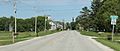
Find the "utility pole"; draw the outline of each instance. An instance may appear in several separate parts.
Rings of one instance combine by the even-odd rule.
[[[72,19],[72,22],[74,22],[74,16]]]
[[[37,34],[37,15],[35,18],[35,34]]]
[[[45,26],[44,31],[48,30],[47,29],[47,25],[48,17],[51,15],[44,15],[45,19]]]
[[[36,36],[38,36],[37,31],[37,20],[36,11],[36,7],[32,8],[35,10],[35,32]]]
[[[44,31],[46,31],[46,23],[47,19],[46,18],[47,16],[45,14],[45,26]]]
[[[63,20],[63,31],[64,29],[64,18]]]
[[[13,3],[14,8],[14,12],[15,22],[15,31],[16,32],[12,33],[13,39],[13,44],[15,41],[15,35],[17,32],[17,26],[16,21],[17,23],[16,16],[17,18],[16,11],[16,0],[14,0]]]

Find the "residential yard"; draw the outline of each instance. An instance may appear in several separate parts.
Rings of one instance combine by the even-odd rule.
[[[108,41],[107,36],[112,34],[109,32],[103,33],[93,32],[81,31],[80,32],[81,34],[89,36],[94,36],[99,38],[95,38],[95,39],[105,45],[110,47],[116,51],[120,51],[120,41],[117,40],[120,40],[120,33],[119,33],[116,35],[114,35],[114,41],[109,40]]]
[[[13,33],[9,32],[0,31],[0,45],[5,45],[12,44],[12,34]],[[19,35],[16,36],[15,41],[16,42],[17,42],[30,39],[36,37],[36,34],[33,32],[18,32]],[[57,32],[59,32],[55,30],[53,31],[45,31],[47,32],[43,31],[39,32],[38,35],[38,36],[42,36],[51,34]]]

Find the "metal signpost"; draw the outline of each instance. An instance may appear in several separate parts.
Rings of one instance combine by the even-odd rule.
[[[116,25],[116,21],[118,18],[118,16],[113,15],[109,17],[111,17],[111,24],[113,25],[112,34],[112,42],[114,39],[113,40],[114,33],[114,25]]]

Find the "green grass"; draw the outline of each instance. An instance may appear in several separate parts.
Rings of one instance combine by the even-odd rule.
[[[120,35],[114,35],[114,39],[116,40],[120,40]]]
[[[110,47],[116,51],[120,51],[120,41],[116,41],[116,40],[120,40],[120,33],[117,34],[119,35],[114,35],[114,41],[108,40],[107,41],[107,36],[112,34],[108,32],[106,33],[107,32],[100,34],[97,32],[90,32],[84,31],[80,31],[81,34],[89,36],[92,36],[99,37],[95,39],[105,45]]]
[[[115,42],[104,39],[103,39],[97,38],[99,39],[95,39],[98,41],[105,45],[106,45],[110,47],[116,51],[120,51],[120,43]]]
[[[42,36],[52,34],[54,32],[54,33],[57,32],[59,32],[55,30],[55,31],[45,31],[47,32],[43,31],[38,33],[39,36]]]
[[[10,32],[0,31],[0,45],[5,45],[12,44],[12,33]],[[33,32],[17,32],[20,34],[16,36],[15,41],[16,42],[27,40],[32,38],[36,37],[36,34]],[[39,32],[38,35],[38,36],[42,36],[51,34],[59,31],[53,30],[51,31],[45,31],[47,32],[43,31]]]
[[[80,31],[81,34],[89,36],[93,36],[101,38],[107,38],[108,35],[112,35],[111,34],[110,32],[101,33],[100,35],[98,32],[92,32],[88,31],[90,32],[84,31]],[[119,35],[114,35],[114,40],[120,40],[120,33],[117,34]]]
[[[0,45],[5,45],[12,44],[12,41],[11,40],[7,40],[5,41],[0,41]]]

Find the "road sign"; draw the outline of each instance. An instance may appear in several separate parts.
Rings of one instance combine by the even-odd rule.
[[[111,17],[111,19],[118,19],[118,16],[113,15],[109,17]]]
[[[111,17],[111,24],[113,25],[112,34],[112,40],[113,42],[114,30],[114,25],[116,25],[116,21],[118,18],[118,16],[113,15],[109,17]]]
[[[111,23],[112,25],[116,25],[116,19],[112,20],[111,19]]]
[[[118,19],[118,16],[113,15],[109,17],[111,17],[111,23],[112,25],[116,25],[116,19]]]

